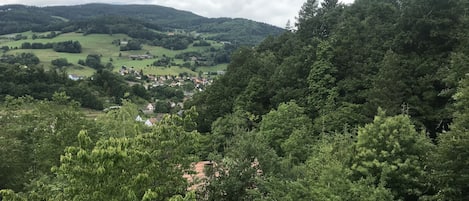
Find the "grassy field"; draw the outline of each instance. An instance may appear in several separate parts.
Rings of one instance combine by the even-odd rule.
[[[17,35],[13,34],[0,36],[0,46],[8,46],[16,50],[7,51],[7,54],[15,54],[23,52],[29,52],[33,53],[39,57],[42,65],[46,68],[50,67],[52,60],[60,58],[66,58],[68,62],[75,65],[66,69],[69,73],[87,76],[94,74],[94,70],[77,64],[80,59],[85,60],[87,55],[92,54],[97,54],[102,56],[101,60],[104,65],[111,61],[115,67],[115,71],[119,70],[121,66],[133,67],[138,70],[142,69],[145,74],[151,74],[164,75],[168,74],[175,75],[185,72],[196,75],[198,71],[216,71],[226,69],[226,65],[220,65],[212,67],[200,67],[194,72],[187,68],[173,67],[169,68],[157,67],[151,67],[152,63],[159,58],[163,57],[163,55],[171,57],[183,52],[200,51],[206,51],[209,47],[195,47],[191,46],[185,50],[172,51],[164,48],[155,46],[143,45],[142,50],[134,51],[119,51],[119,46],[113,45],[112,41],[119,39],[132,39],[124,34],[115,34],[111,35],[105,34],[92,34],[84,36],[82,33],[69,33],[63,34],[51,39],[32,39],[33,32],[25,32],[21,35],[29,37],[28,39],[16,41],[4,39]],[[15,49],[20,48],[22,43],[27,42],[49,43],[67,41],[79,41],[82,46],[82,53],[62,53],[56,52],[51,49]],[[155,59],[137,60],[133,60],[128,57],[131,55],[139,55],[148,53],[155,56]],[[221,47],[222,44],[211,41],[213,47]],[[178,64],[183,64],[182,59],[173,61]],[[34,33],[40,35],[44,35],[48,33]]]
[[[198,66],[197,71],[207,72],[211,72],[222,71],[227,69],[227,65],[229,64],[219,64],[219,65],[207,67],[199,67]]]

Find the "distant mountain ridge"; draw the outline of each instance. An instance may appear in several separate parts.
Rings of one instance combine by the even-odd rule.
[[[162,31],[170,31],[176,29],[182,29],[186,31],[194,31],[202,33],[210,33],[214,35],[211,39],[229,41],[242,44],[257,44],[269,35],[278,35],[285,30],[275,26],[246,19],[218,18],[206,18],[187,11],[183,11],[167,7],[155,5],[122,5],[100,4],[83,4],[85,5],[65,6],[57,6],[41,7],[18,5],[10,5],[0,6],[0,34],[8,34],[22,32],[31,30],[36,32],[53,31],[58,31],[68,27],[79,22],[83,22],[91,19],[109,16],[115,16],[128,17],[135,20],[135,24],[140,24],[150,29],[158,29]]]

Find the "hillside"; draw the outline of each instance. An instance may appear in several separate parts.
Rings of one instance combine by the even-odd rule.
[[[158,46],[146,44],[141,44],[141,49],[133,50],[121,51],[122,46],[117,44],[117,42],[138,41],[133,38],[125,34],[90,34],[84,35],[76,32],[59,34],[53,38],[42,38],[32,39],[34,34],[37,37],[42,37],[50,33],[48,32],[39,33],[37,32],[24,32],[16,34],[0,36],[0,46],[8,48],[8,51],[4,51],[4,55],[17,55],[23,53],[32,53],[38,57],[41,65],[47,68],[54,67],[51,62],[61,58],[67,59],[70,65],[61,67],[69,73],[85,76],[91,76],[96,70],[85,65],[80,65],[79,60],[85,61],[88,55],[99,55],[101,60],[102,65],[110,65],[114,66],[113,71],[118,72],[122,66],[132,67],[137,71],[143,70],[145,74],[172,75],[177,75],[181,73],[187,73],[195,75],[201,72],[208,73],[226,69],[229,58],[228,46],[212,40],[204,40],[210,46],[195,46],[201,40],[195,40],[185,48],[180,50],[173,50]],[[64,41],[76,41],[80,43],[82,48],[80,53],[57,52],[50,48],[40,49],[32,48],[25,48],[25,44],[50,44]],[[152,58],[142,59],[133,59],[132,55],[148,55]],[[167,58],[169,63],[161,63],[156,65],[154,63]],[[25,37],[23,39],[15,40],[10,38],[17,36]],[[190,59],[190,57],[197,57],[196,61]]]
[[[74,20],[56,17],[64,22],[70,20],[69,32],[20,32],[0,36],[0,48],[5,52],[0,59],[0,201],[15,201],[71,200],[78,201],[251,201],[283,200],[312,201],[469,201],[469,31],[468,0],[411,0],[358,0],[351,4],[342,4],[335,0],[307,0],[301,9],[295,31],[288,31],[276,37],[268,37],[256,46],[237,47],[226,42],[207,39],[211,35],[178,30],[167,31],[164,27],[135,17],[111,15]],[[227,58],[214,55],[235,47],[225,71],[214,79],[182,73],[178,76],[146,75],[149,69],[174,69],[173,64],[183,65],[175,69],[203,68],[200,63],[225,62]],[[72,80],[62,69],[69,65],[80,67],[88,66],[97,71],[90,78]],[[110,71],[113,65],[123,65],[123,61],[143,66],[143,72],[121,67],[118,74]],[[49,70],[43,69],[41,61],[57,67]],[[55,59],[50,56],[67,57]]]
[[[0,6],[0,34],[8,34],[22,32],[31,30],[35,32],[56,31],[75,31],[76,24],[80,22],[112,16],[127,17],[134,21],[133,25],[140,25],[149,29],[157,29],[165,31],[173,31],[176,29],[181,29],[188,32],[192,31],[211,34],[210,38],[213,39],[233,42],[250,45],[258,44],[264,38],[270,35],[277,35],[284,31],[274,26],[245,19],[217,18],[206,18],[189,12],[161,6],[151,5],[121,5],[99,4],[85,4],[87,5],[67,6],[35,7],[31,6],[13,5]]]

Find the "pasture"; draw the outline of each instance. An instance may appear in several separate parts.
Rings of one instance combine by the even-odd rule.
[[[108,61],[112,63],[116,72],[123,66],[132,67],[137,70],[143,70],[145,74],[168,75],[166,74],[175,75],[185,72],[195,75],[200,71],[204,72],[222,70],[226,69],[226,64],[210,67],[198,67],[195,72],[187,68],[183,68],[175,66],[171,67],[157,67],[151,66],[154,61],[164,56],[173,57],[178,54],[185,52],[192,52],[207,51],[209,47],[197,47],[191,46],[184,50],[171,50],[156,46],[143,45],[142,50],[120,51],[118,46],[111,43],[115,40],[131,40],[132,38],[124,34],[96,34],[84,35],[80,33],[69,33],[61,34],[54,38],[50,39],[41,38],[33,40],[31,35],[35,34],[31,32],[23,32],[22,35],[29,38],[17,41],[5,39],[17,35],[13,34],[0,36],[0,46],[8,46],[11,50],[6,54],[17,54],[23,52],[31,52],[40,58],[40,64],[47,69],[51,67],[51,61],[60,58],[65,58],[74,65],[67,68],[67,73],[89,76],[94,73],[94,69],[77,64],[79,60],[85,60],[88,54],[96,54],[101,56],[101,60],[104,66]],[[79,41],[82,47],[82,53],[64,53],[56,52],[51,49],[19,49],[22,43],[28,42],[31,43],[50,43],[68,41],[68,40]],[[128,57],[131,55],[142,55],[144,54],[150,54],[156,57],[153,59],[133,60]],[[214,41],[210,41],[213,47],[220,47],[223,45]],[[185,63],[181,60],[175,59],[173,62],[177,64]],[[35,33],[37,35],[46,35],[47,33]]]

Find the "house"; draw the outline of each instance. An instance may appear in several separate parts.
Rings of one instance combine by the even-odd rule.
[[[120,70],[119,69],[119,73],[122,75],[125,75],[129,73],[127,67],[126,66],[122,66]]]
[[[135,121],[139,122],[143,122],[143,120],[140,115],[138,115],[135,120]]]
[[[176,107],[177,104],[173,102],[170,102],[170,107],[172,108]]]
[[[128,41],[120,41],[120,45],[123,46],[127,46],[128,45]]]
[[[193,191],[191,190],[195,190],[201,186],[205,184],[204,181],[207,177],[205,173],[206,170],[214,166],[214,162],[210,161],[199,161],[201,162],[194,163],[190,166],[192,166],[192,170],[195,174],[184,173],[183,178],[187,179],[188,183],[192,185],[193,186],[188,187],[188,190]]]
[[[145,125],[150,127],[154,125],[153,124],[150,120],[151,119],[149,119],[145,121]]]
[[[148,119],[145,121],[145,125],[150,127],[154,125],[158,122],[157,118],[151,118],[149,119]]]
[[[154,111],[154,109],[155,109],[153,104],[149,103],[146,107],[147,110],[150,111]]]
[[[189,172],[184,173],[183,178],[185,178],[191,186],[186,189],[190,191],[195,190],[196,190],[205,184],[207,177],[206,172],[212,169],[213,172],[215,177],[219,177],[220,176],[220,172],[213,168],[215,168],[220,165],[224,166],[222,165],[224,164],[218,164],[213,161],[198,161],[200,162],[193,163],[191,164],[192,170],[188,173]],[[262,168],[261,170],[259,166],[259,162],[256,157],[251,163],[251,167],[255,169],[258,176],[262,175],[263,173]],[[226,173],[230,171],[225,169]]]
[[[74,81],[78,81],[78,80],[82,79],[82,77],[75,74],[70,74],[69,73],[68,78]]]
[[[136,60],[152,59],[155,58],[151,55],[144,54],[142,55],[131,55],[130,54],[129,59]]]

